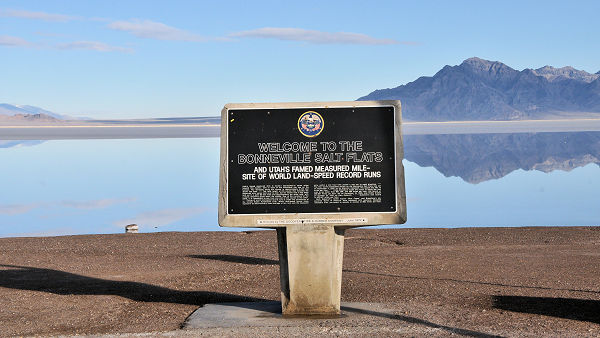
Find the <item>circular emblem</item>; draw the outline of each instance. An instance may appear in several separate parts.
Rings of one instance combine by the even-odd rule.
[[[298,129],[304,136],[309,137],[314,137],[318,135],[322,132],[324,125],[324,121],[322,116],[318,113],[314,111],[307,111],[300,116],[298,120]]]

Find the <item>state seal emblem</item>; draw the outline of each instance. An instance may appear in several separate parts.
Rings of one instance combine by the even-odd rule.
[[[298,129],[304,136],[309,137],[314,137],[318,135],[322,132],[324,125],[324,121],[322,116],[318,113],[314,111],[307,111],[301,115],[298,120]]]

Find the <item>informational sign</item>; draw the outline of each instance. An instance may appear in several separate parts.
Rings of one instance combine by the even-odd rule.
[[[356,102],[290,103],[276,104],[228,104],[222,111],[221,178],[219,220],[221,226],[274,227],[295,224],[321,224],[358,226],[363,225],[405,223],[406,216],[400,128],[400,101]]]

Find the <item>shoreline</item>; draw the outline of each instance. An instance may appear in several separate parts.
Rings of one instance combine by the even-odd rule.
[[[500,226],[496,225],[490,226],[441,226],[405,227],[401,225],[361,226],[349,230],[433,230],[456,229],[520,229],[561,228],[591,228],[600,227],[600,222],[599,225],[524,225],[506,225]],[[246,233],[260,231],[271,231],[274,229],[266,228],[260,228],[220,227],[216,225],[213,227],[220,230],[179,231],[181,230],[155,231],[145,232],[141,231],[129,235],[150,234],[175,233],[233,233],[244,232]],[[125,232],[103,233],[92,233],[70,234],[55,234],[31,235],[30,233],[22,234],[18,234],[0,235],[0,240],[5,239],[34,238],[51,238],[62,237],[87,236],[121,235],[126,233]]]
[[[185,118],[126,119],[120,120],[59,120],[48,122],[33,123],[21,121],[7,123],[0,121],[0,130],[3,140],[55,140],[90,139],[125,139],[148,138],[189,138],[220,137],[220,117],[190,117]],[[411,135],[470,134],[522,133],[543,132],[593,132],[600,131],[600,119],[597,114],[592,117],[558,118],[523,120],[439,121],[405,121],[402,126],[402,134],[406,136]]]

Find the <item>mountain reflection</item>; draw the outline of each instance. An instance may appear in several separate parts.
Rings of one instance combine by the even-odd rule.
[[[454,176],[462,178],[464,181],[475,184],[494,179],[499,179],[518,169],[522,169],[527,171],[536,170],[547,173],[556,170],[568,171],[592,163],[600,166],[600,132],[562,132],[558,133],[541,133],[457,134],[404,135],[404,156],[406,160],[413,162],[422,167],[433,167],[447,177]],[[0,148],[8,148],[39,145],[45,141],[12,141],[0,140]]]
[[[594,163],[600,166],[600,132],[575,132],[569,133],[473,134],[447,135],[404,135],[405,158],[423,167],[432,166],[447,177],[452,176],[457,176],[470,183],[476,184],[489,180],[501,178],[518,169],[528,170],[538,170],[546,173],[556,170],[569,171],[575,168]]]
[[[14,147],[31,146],[38,145],[44,142],[45,141],[33,140],[18,141],[14,140],[0,140],[0,148],[10,148]]]

